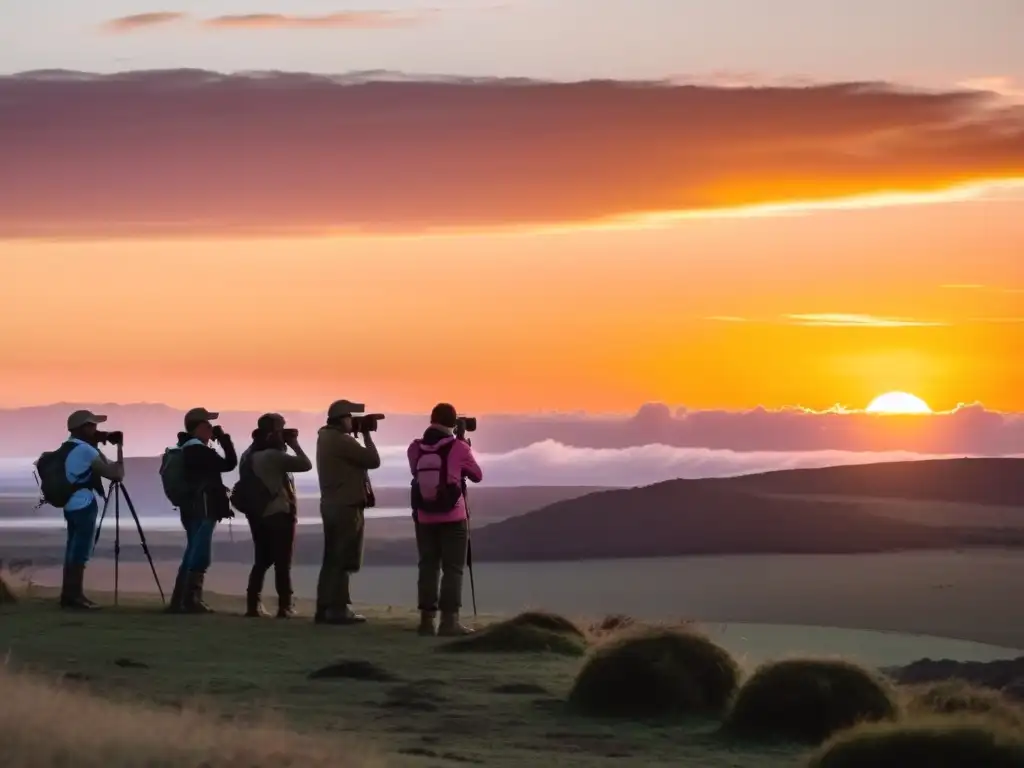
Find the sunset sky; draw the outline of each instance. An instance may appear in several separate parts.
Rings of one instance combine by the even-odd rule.
[[[865,407],[878,393],[904,389],[941,411],[977,401],[990,410],[1024,411],[1024,45],[1024,4],[1016,0],[745,0],[525,0],[433,3],[233,1],[35,0],[0,5],[0,74],[0,104],[1,408],[59,401],[143,401],[242,409],[320,409],[335,396],[366,400],[376,408],[415,412],[446,398],[473,412],[632,412],[645,401],[721,409]],[[55,68],[95,75],[57,78],[14,73]],[[404,73],[385,82],[351,76],[366,69]],[[221,74],[257,70],[278,70],[257,80]],[[530,85],[482,75],[558,81]],[[297,73],[350,74],[347,82]],[[672,80],[657,87],[627,81],[639,78]]]

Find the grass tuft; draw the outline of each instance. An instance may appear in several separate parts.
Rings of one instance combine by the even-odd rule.
[[[999,691],[972,685],[961,680],[951,680],[943,682],[906,687],[906,712],[912,716],[949,715],[964,715],[981,716],[1024,731],[1024,708]]]
[[[543,612],[527,612],[506,620],[492,624],[475,633],[440,645],[437,650],[453,653],[551,653],[569,656],[583,656],[587,647],[587,641],[582,631],[567,618]]]
[[[725,727],[729,734],[745,738],[790,741],[819,744],[834,733],[860,723],[895,719],[900,711],[894,691],[882,678],[855,664],[841,660],[789,659],[761,665],[739,690],[726,718]]]
[[[241,725],[220,720],[216,715],[194,711],[173,711],[105,700],[65,684],[49,683],[0,668],[0,742],[3,746],[0,764],[22,768],[54,768],[73,765],[77,768],[120,768],[129,766],[158,765],[167,768],[192,767],[225,768],[243,765],[255,768],[287,768],[291,766],[367,766],[379,764],[368,756],[352,752],[352,746],[331,738],[306,736],[271,724]]]
[[[630,630],[617,635],[593,651],[578,674],[569,695],[569,707],[578,713],[593,716],[644,718],[678,714],[719,715],[736,691],[740,676],[739,666],[729,653],[708,638],[695,632],[666,628]]]
[[[863,724],[839,733],[812,755],[807,764],[808,768],[954,768],[1020,768],[1024,763],[1024,738],[1020,733],[991,722],[953,721],[946,718],[905,723],[881,723]]]

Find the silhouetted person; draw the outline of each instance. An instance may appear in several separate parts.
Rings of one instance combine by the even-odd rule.
[[[202,408],[193,408],[184,417],[185,431],[178,434],[177,444],[180,448],[185,482],[189,489],[188,497],[179,507],[181,522],[186,534],[186,546],[178,572],[168,612],[209,613],[213,610],[203,600],[204,579],[212,558],[212,540],[216,523],[233,515],[221,474],[234,470],[238,462],[236,451],[230,436],[210,422],[219,418],[219,413]],[[223,456],[210,446],[211,440],[218,440],[224,452]]]
[[[259,419],[253,435],[253,444],[241,455],[242,472],[251,472],[266,491],[266,499],[261,509],[247,515],[254,547],[254,562],[247,585],[247,603],[246,616],[255,617],[267,616],[260,600],[267,571],[273,566],[278,603],[277,618],[290,618],[295,614],[291,570],[298,511],[293,472],[306,472],[312,470],[312,463],[299,444],[297,430],[285,430],[285,418],[279,414],[266,414]],[[287,453],[287,448],[292,448],[294,455]]]
[[[80,409],[67,418],[68,440],[75,447],[69,447],[64,464],[67,481],[78,487],[64,507],[63,512],[67,527],[67,536],[60,603],[61,608],[76,609],[94,609],[99,607],[84,595],[84,572],[91,555],[99,510],[97,495],[105,497],[102,478],[119,482],[124,479],[123,446],[117,443],[117,459],[110,463],[97,447],[97,425],[106,421],[108,417]]]
[[[365,525],[365,511],[369,498],[369,470],[380,468],[380,456],[369,431],[363,431],[364,447],[352,434],[352,414],[365,412],[365,406],[340,399],[330,405],[325,425],[318,430],[316,457],[321,498],[320,505],[324,539],[323,557],[318,582],[315,622],[330,624],[353,624],[365,622],[365,617],[353,612],[349,578],[362,567]]]
[[[418,606],[421,616],[419,632],[424,635],[435,635],[435,618],[440,608],[441,616],[436,632],[446,636],[463,635],[473,631],[461,625],[459,615],[462,603],[462,586],[468,546],[468,517],[462,482],[465,478],[475,483],[481,482],[483,476],[469,443],[453,435],[458,420],[456,409],[450,404],[442,403],[435,406],[430,417],[431,423],[422,436],[410,444],[407,454],[413,478],[413,512],[419,557],[418,570]]]

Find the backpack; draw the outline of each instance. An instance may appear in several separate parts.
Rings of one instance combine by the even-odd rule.
[[[188,445],[194,441],[189,441],[181,446],[172,446],[166,449],[163,454],[159,471],[165,495],[173,506],[179,508],[188,503],[196,496],[196,490],[189,483],[185,472],[183,450],[184,445]]]
[[[263,513],[274,497],[266,486],[255,473],[252,466],[253,453],[249,452],[244,457],[239,466],[239,478],[231,489],[229,499],[232,506],[248,518],[259,517]]]
[[[451,440],[439,449],[435,450],[425,447],[421,441],[417,441],[420,453],[416,461],[412,479],[411,500],[413,510],[429,514],[444,514],[453,511],[462,495],[461,484],[451,482],[448,475],[448,458],[455,441]]]
[[[41,502],[61,509],[66,506],[75,492],[81,489],[92,489],[94,483],[90,480],[82,481],[75,483],[68,480],[66,472],[66,461],[69,455],[79,444],[68,440],[55,450],[42,453],[35,463],[42,497]]]

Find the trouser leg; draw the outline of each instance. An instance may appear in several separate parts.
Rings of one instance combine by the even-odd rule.
[[[261,518],[250,518],[249,523],[253,544],[253,564],[249,575],[247,587],[247,601],[246,616],[253,617],[261,617],[267,615],[262,606],[261,597],[265,579],[265,575],[272,559],[268,556],[268,538],[265,520]]]
[[[459,613],[462,603],[463,576],[467,558],[468,534],[468,525],[466,521],[440,524],[439,540],[442,574],[440,588],[439,605],[441,612],[441,619],[438,630],[439,634],[448,635],[462,635],[470,631],[459,623]]]
[[[96,604],[85,597],[83,586],[86,566],[91,556],[98,514],[98,504],[94,501],[85,508],[69,511],[65,510],[65,516],[68,527],[68,540],[65,554],[66,560],[65,585],[63,589],[62,606],[72,608],[97,608]]]
[[[278,618],[288,618],[294,615],[293,589],[291,575],[291,569],[296,526],[297,522],[296,518],[289,514],[274,515],[273,528],[273,561],[275,573],[275,585],[278,597]]]
[[[417,588],[418,610],[436,613],[439,607],[439,582],[441,570],[441,557],[440,538],[438,534],[439,524],[424,524],[416,523],[415,531],[418,554],[418,577]]]
[[[363,540],[363,509],[356,507],[322,507],[321,512],[324,523],[325,541],[324,563],[318,599],[320,620],[330,623],[348,624],[365,622],[365,618],[351,610],[350,575],[360,570],[362,562]]]

